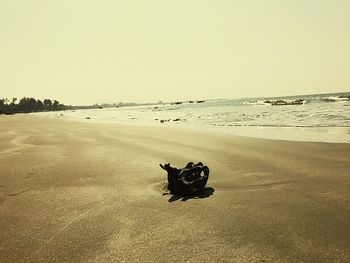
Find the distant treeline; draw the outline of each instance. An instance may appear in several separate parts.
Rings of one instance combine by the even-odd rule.
[[[89,106],[77,106],[65,105],[56,100],[46,99],[42,101],[38,99],[24,97],[18,101],[16,97],[11,100],[7,99],[9,98],[0,99],[0,114],[5,114],[28,113],[32,112],[51,111],[57,111],[73,109],[92,108],[97,108],[97,105]]]

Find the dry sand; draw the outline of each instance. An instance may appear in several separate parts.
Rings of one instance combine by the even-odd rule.
[[[350,262],[350,144],[306,143],[245,138],[172,128],[143,127],[70,121],[25,115],[0,116],[0,262],[246,262]],[[207,191],[199,198],[181,199],[168,195],[162,196],[162,188],[166,182],[166,174],[157,164],[168,162],[175,166],[183,166],[189,161],[202,161],[211,168]]]

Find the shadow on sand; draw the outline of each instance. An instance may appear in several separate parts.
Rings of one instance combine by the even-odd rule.
[[[211,187],[205,187],[202,192],[195,195],[186,196],[182,196],[172,195],[168,201],[169,202],[173,202],[178,200],[185,201],[189,200],[190,199],[202,199],[207,198],[214,194],[215,189]]]

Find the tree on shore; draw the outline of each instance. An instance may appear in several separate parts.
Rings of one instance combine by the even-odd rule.
[[[65,105],[61,103],[57,100],[52,100],[47,98],[42,101],[39,99],[24,97],[19,100],[19,102],[17,98],[12,98],[11,104],[9,98],[0,98],[0,114],[7,114],[9,115],[19,113],[29,113],[33,112],[52,111],[72,110],[79,109],[94,109],[99,108],[99,105],[81,106],[77,106]]]
[[[52,101],[49,99],[44,99],[43,103],[45,107],[49,109],[52,105]]]
[[[6,98],[0,99],[0,114],[6,114],[25,113],[45,111],[56,111],[68,109],[71,107],[59,103],[59,101],[55,100],[53,102],[49,99],[45,99],[43,103],[40,99],[31,98],[23,97],[22,100],[21,98],[17,104],[17,98],[13,98],[10,104],[10,99]]]

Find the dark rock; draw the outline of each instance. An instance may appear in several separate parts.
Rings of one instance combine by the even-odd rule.
[[[347,99],[350,100],[350,95],[343,95],[339,96],[339,98]]]
[[[208,180],[209,176],[209,169],[207,166],[203,166],[203,163],[200,162],[196,164],[192,163],[194,162],[189,162],[185,167],[180,169],[170,166],[170,163],[164,165],[160,164],[161,168],[167,171],[168,184],[167,188],[172,194],[182,196],[187,196],[197,194],[201,192],[204,188]]]
[[[304,101],[303,99],[298,99],[294,101],[293,100],[290,104],[289,102],[288,105],[303,105]]]
[[[168,122],[171,120],[169,119],[167,120],[160,120],[161,123]]]
[[[263,103],[271,103],[271,105],[276,106],[293,105],[303,105],[305,101],[304,99],[299,99],[289,102],[288,102],[284,100],[270,101],[266,101]]]
[[[322,101],[327,102],[336,102],[336,100],[331,98],[322,98]]]
[[[278,106],[287,105],[287,102],[283,100],[276,100],[278,101],[273,101],[270,103],[274,106]]]

